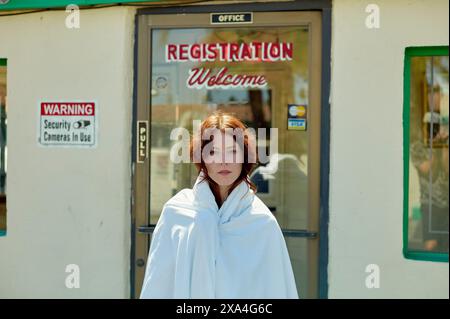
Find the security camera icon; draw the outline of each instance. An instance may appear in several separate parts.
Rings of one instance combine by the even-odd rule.
[[[88,120],[82,120],[75,122],[73,125],[74,129],[78,129],[87,128],[89,125],[90,127],[91,122]]]

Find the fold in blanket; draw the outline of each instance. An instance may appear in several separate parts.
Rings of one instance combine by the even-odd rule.
[[[285,241],[277,221],[265,204],[258,198],[245,182],[240,183],[227,198],[219,210],[209,185],[201,173],[197,178],[193,189],[183,189],[166,202],[154,231],[151,243],[141,298],[250,298],[298,298],[294,276]]]

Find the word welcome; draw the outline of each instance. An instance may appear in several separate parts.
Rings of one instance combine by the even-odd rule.
[[[190,88],[200,89],[205,88],[209,89],[216,88],[221,88],[225,89],[242,87],[240,88],[258,88],[267,86],[267,81],[264,75],[253,75],[233,74],[229,74],[227,68],[223,67],[214,75],[211,69],[203,68],[194,68],[189,71],[189,75],[187,79],[187,87]]]

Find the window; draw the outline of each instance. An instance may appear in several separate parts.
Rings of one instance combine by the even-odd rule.
[[[415,47],[407,48],[405,52],[404,87],[404,249],[404,256],[411,259],[448,262],[449,240],[449,156],[448,150],[449,142],[449,69],[448,46],[444,47]]]
[[[0,59],[0,236],[6,235],[6,180],[7,162],[7,144],[6,127],[7,123],[6,88],[6,59]]]

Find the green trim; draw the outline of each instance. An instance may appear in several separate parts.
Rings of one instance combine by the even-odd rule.
[[[124,3],[130,3],[149,2],[153,3],[157,2],[166,3],[171,1],[151,0],[124,0],[120,1],[100,0],[41,0],[11,0],[6,4],[0,4],[0,10],[34,9],[39,9],[65,7],[71,4],[82,6],[101,5],[110,4],[114,5]]]
[[[440,56],[449,55],[449,47],[447,46],[426,46],[422,47],[407,47],[405,50],[405,56],[409,57],[418,56]]]
[[[408,259],[408,240],[409,236],[408,231],[409,227],[409,216],[408,212],[409,208],[409,148],[410,144],[409,133],[410,125],[409,121],[410,117],[410,72],[411,48],[405,48],[404,72],[403,81],[404,86],[403,90],[404,94],[403,101],[404,99],[403,112],[403,138],[404,142],[403,149],[403,164],[404,170],[403,191],[404,189],[403,198],[403,256]]]
[[[404,77],[403,81],[404,86],[403,109],[403,163],[404,170],[403,191],[404,189],[403,198],[403,255],[406,259],[440,262],[449,262],[449,255],[444,253],[437,253],[421,251],[410,251],[408,245],[409,231],[409,161],[410,155],[409,153],[410,147],[410,76],[411,58],[418,56],[440,56],[449,55],[449,46],[427,46],[425,47],[408,47],[405,49],[404,72]]]
[[[6,236],[6,230],[0,230],[0,237],[5,236]]]
[[[449,262],[449,255],[445,253],[439,253],[425,252],[415,251],[411,251],[409,252],[405,252],[407,253],[403,256],[408,259],[425,261],[444,262]]]

